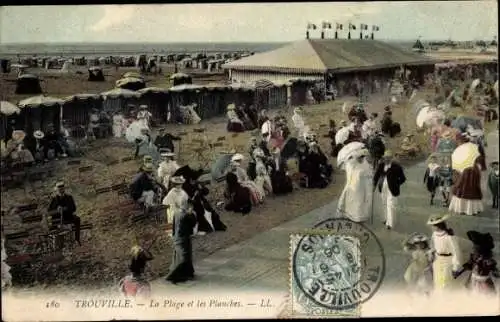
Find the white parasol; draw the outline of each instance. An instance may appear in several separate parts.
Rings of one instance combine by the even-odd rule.
[[[343,144],[349,137],[349,129],[347,126],[338,130],[338,131],[335,136],[335,140],[337,144]]]
[[[130,124],[126,130],[125,136],[128,142],[134,143],[136,139],[142,135],[141,130],[146,128],[143,122],[139,121],[135,121]]]
[[[430,105],[427,101],[423,100],[418,100],[413,106],[416,114],[417,116],[422,108],[430,106]]]
[[[452,154],[451,159],[452,157],[452,168],[458,172],[462,172],[466,169],[472,167],[475,163],[476,159],[480,156],[479,150],[477,145],[473,143],[469,142],[461,145],[456,148]]]
[[[356,154],[358,152],[366,148],[365,144],[364,144],[360,142],[351,142],[343,147],[338,153],[337,158],[337,164],[339,167],[343,164],[350,158]]]
[[[0,113],[7,115],[11,115],[15,113],[18,114],[20,113],[20,109],[15,105],[7,101],[1,101],[0,104]]]
[[[417,117],[416,122],[417,126],[421,128],[425,125],[430,126],[437,125],[440,121],[445,119],[445,115],[443,111],[433,108],[430,106],[421,109]]]

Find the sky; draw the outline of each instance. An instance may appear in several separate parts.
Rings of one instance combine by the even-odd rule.
[[[225,4],[182,4],[58,6],[8,6],[0,7],[0,43],[14,43],[141,42],[287,42],[305,38],[306,24],[311,23],[320,25],[322,21],[346,24],[350,21],[356,25],[363,23],[370,25],[377,25],[381,28],[376,34],[376,39],[414,40],[420,36],[425,40],[490,40],[497,36],[498,24],[498,6],[495,0],[477,0],[473,1],[351,2],[345,3],[257,3]],[[319,37],[319,31],[312,31],[311,37]]]

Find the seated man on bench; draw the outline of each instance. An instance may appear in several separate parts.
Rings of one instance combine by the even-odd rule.
[[[76,210],[76,205],[73,197],[65,192],[65,186],[63,182],[57,182],[56,185],[56,192],[54,196],[53,196],[49,205],[48,211],[53,217],[62,215],[61,222],[64,224],[70,224],[74,226],[75,234],[75,239],[81,246],[80,237],[80,229],[81,221],[80,217],[75,214]]]
[[[143,206],[144,206],[147,213],[156,205],[161,204],[155,201],[161,198],[158,198],[158,194],[165,195],[167,191],[165,187],[162,184],[158,183],[154,177],[153,168],[152,164],[147,163],[142,166],[140,171],[133,180],[130,186],[130,193],[133,200]]]

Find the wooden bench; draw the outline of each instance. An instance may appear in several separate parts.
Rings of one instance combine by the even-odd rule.
[[[105,193],[111,192],[112,190],[111,186],[109,186],[107,187],[96,188],[95,190],[95,194],[97,195]]]
[[[38,203],[31,203],[33,204],[28,204],[16,206],[17,212],[23,212],[36,210],[38,207]]]
[[[77,165],[81,165],[81,160],[68,160],[67,163],[68,166]]]
[[[6,240],[11,241],[20,239],[27,238],[30,236],[28,231],[20,231],[22,232],[10,233],[5,235]]]
[[[21,221],[23,224],[32,223],[41,222],[43,218],[43,215],[41,214],[30,214],[32,215],[22,216],[21,217]]]

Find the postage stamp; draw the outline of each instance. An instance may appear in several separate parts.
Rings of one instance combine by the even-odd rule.
[[[363,225],[344,219],[330,219],[316,225],[314,229],[290,235],[290,283],[289,314],[295,317],[360,317],[361,304],[369,300],[376,292],[383,281],[385,270],[385,261],[383,249],[375,234]]]

